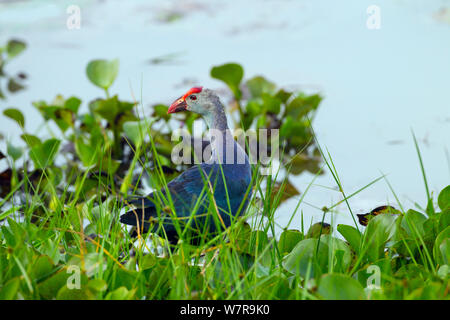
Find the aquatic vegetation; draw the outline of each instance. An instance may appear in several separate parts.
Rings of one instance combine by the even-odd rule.
[[[335,179],[346,201],[351,195],[346,197],[330,156],[325,154],[315,140],[311,122],[321,100],[320,96],[286,91],[260,76],[245,81],[243,68],[235,63],[212,67],[211,76],[224,82],[234,95],[229,107],[236,128],[271,128],[280,130],[283,174],[261,175],[256,164],[253,169],[254,188],[250,206],[229,228],[200,246],[190,245],[188,237],[171,246],[165,238],[139,234],[136,241],[129,234],[130,230],[119,222],[119,215],[127,209],[130,196],[143,193],[143,185],[161,189],[187,165],[174,165],[170,158],[173,145],[171,138],[172,128],[184,126],[191,132],[196,113],[167,114],[168,105],[154,104],[150,112],[136,101],[124,101],[108,92],[118,73],[119,61],[93,60],[87,67],[87,77],[105,95],[87,103],[84,109],[80,98],[56,96],[52,102],[37,101],[33,103],[54,134],[39,137],[26,131],[26,117],[19,109],[9,108],[1,112],[21,128],[25,146],[7,144],[6,150],[0,154],[0,161],[6,161],[9,167],[0,174],[0,299],[340,299],[447,299],[449,289],[450,225],[450,186],[443,189],[435,200],[427,188],[428,202],[423,210],[405,210],[401,204],[372,210],[362,221],[367,226],[353,225],[329,225],[322,221],[298,230],[287,227],[277,236],[274,214],[281,202],[299,192],[289,182],[289,176],[307,170],[316,175],[321,173],[323,160]],[[333,215],[335,207],[324,208],[324,215]],[[204,188],[210,196],[214,190]]]

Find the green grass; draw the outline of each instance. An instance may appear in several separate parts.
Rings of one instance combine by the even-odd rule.
[[[261,206],[250,205],[240,218],[234,220],[232,226],[221,234],[199,246],[188,246],[189,239],[183,239],[177,246],[169,247],[163,238],[155,238],[149,244],[149,235],[143,235],[134,241],[117,219],[125,204],[104,184],[98,184],[98,190],[106,190],[107,196],[100,192],[91,198],[83,198],[82,188],[90,173],[87,169],[83,175],[75,178],[73,196],[57,194],[51,173],[41,176],[35,184],[28,183],[32,177],[24,176],[24,183],[32,187],[34,195],[26,205],[12,208],[2,213],[2,218],[8,218],[2,224],[0,234],[0,298],[5,299],[201,299],[434,299],[448,299],[448,269],[449,221],[448,186],[444,191],[441,212],[428,210],[422,213],[412,210],[405,211],[401,205],[399,215],[383,214],[371,219],[365,231],[358,227],[337,225],[338,232],[323,228],[319,221],[319,232],[308,232],[286,228],[278,238],[272,237],[276,224],[274,213],[283,191],[282,186],[274,196],[270,194],[271,176],[267,178],[267,191],[260,188],[263,177],[254,174],[254,195],[262,200]],[[326,153],[325,162],[336,181],[345,201],[381,178],[346,196],[330,154]],[[166,188],[167,182],[158,161],[157,168],[149,173]],[[369,266],[378,266],[380,273],[377,286],[371,287]],[[69,289],[75,283],[73,270],[80,270],[80,289]],[[321,223],[327,214],[333,217],[335,205],[325,209]],[[220,224],[216,209],[213,205],[208,213]],[[291,221],[302,204],[306,189],[292,214]],[[212,186],[205,183],[204,192],[212,196]],[[189,228],[189,223],[176,226],[184,237],[183,228]],[[48,207],[40,206],[49,196],[51,200]],[[162,202],[173,208],[171,200],[161,198]],[[15,197],[14,189],[2,202]],[[347,201],[348,214],[354,216]],[[157,159],[157,150],[152,148],[153,156]]]
[[[236,128],[264,128],[279,126],[283,149],[280,170],[272,175],[260,176],[258,165],[253,168],[252,198],[249,207],[222,232],[206,239],[198,246],[189,245],[193,216],[185,219],[176,216],[171,197],[157,191],[159,217],[169,214],[182,238],[176,246],[169,246],[162,232],[162,237],[140,234],[137,239],[131,239],[129,229],[118,221],[119,217],[128,208],[126,199],[141,192],[143,179],[155,190],[164,190],[180,168],[171,163],[170,156],[173,145],[170,136],[174,127],[183,125],[191,131],[196,115],[186,113],[178,118],[171,118],[165,105],[153,105],[151,118],[137,117],[136,102],[127,102],[109,94],[108,87],[117,75],[118,61],[91,61],[97,72],[88,72],[88,79],[107,95],[87,103],[89,112],[79,113],[80,99],[57,96],[53,102],[38,101],[33,104],[43,117],[51,138],[42,140],[26,131],[25,118],[17,108],[3,113],[19,125],[25,148],[6,143],[6,156],[0,153],[0,161],[7,161],[8,169],[0,174],[0,299],[448,299],[450,242],[450,186],[443,188],[436,199],[429,188],[419,147],[413,134],[428,204],[415,210],[405,208],[384,174],[355,191],[346,191],[331,155],[316,139],[311,121],[323,97],[283,90],[259,75],[243,83],[243,68],[235,63],[212,68],[211,76],[227,84],[235,99],[232,110]],[[386,193],[393,192],[397,209],[370,217],[367,227],[359,225],[348,200],[381,180],[387,183]],[[342,197],[341,201],[322,208],[323,214],[314,221],[305,221],[304,214],[308,205],[304,200],[318,176],[326,171],[331,175]],[[206,213],[218,227],[223,224],[213,197],[214,186],[203,175],[204,193],[211,204]],[[281,203],[287,199],[298,201],[285,226],[280,226],[274,218]],[[307,170],[315,176],[300,194],[288,179]],[[346,213],[353,219],[353,225],[333,224],[340,203],[346,204]],[[245,85],[252,96],[244,101],[240,90]],[[300,219],[300,230],[293,229],[292,224]],[[148,114],[140,102],[141,114]]]

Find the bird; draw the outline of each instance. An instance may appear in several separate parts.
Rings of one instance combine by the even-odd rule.
[[[225,109],[218,96],[213,90],[201,87],[193,87],[182,96],[174,101],[168,109],[168,114],[186,111],[197,113],[204,119],[210,131],[210,158],[193,165],[170,182],[166,186],[143,197],[128,202],[135,207],[120,216],[120,222],[127,225],[135,226],[142,234],[155,233],[168,240],[170,244],[175,245],[181,239],[186,240],[193,245],[199,245],[208,241],[229,228],[233,220],[245,212],[252,194],[252,171],[248,156],[245,151],[235,140],[228,126]]]

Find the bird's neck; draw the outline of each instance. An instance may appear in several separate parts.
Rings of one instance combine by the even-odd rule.
[[[220,111],[215,112],[209,116],[204,116],[210,130],[211,141],[211,158],[207,163],[236,164],[244,164],[248,163],[248,158],[245,152],[235,141],[232,133],[228,127],[227,123],[227,119],[223,108],[219,108]]]
[[[222,132],[226,132],[228,128],[227,121],[227,119],[224,111],[223,108],[219,108],[216,112],[205,115],[204,118],[207,124],[209,129],[214,130],[218,130]]]

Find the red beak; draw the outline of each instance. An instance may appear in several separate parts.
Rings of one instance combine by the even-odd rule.
[[[187,105],[185,99],[182,97],[173,102],[169,108],[167,113],[169,114],[187,110]]]

